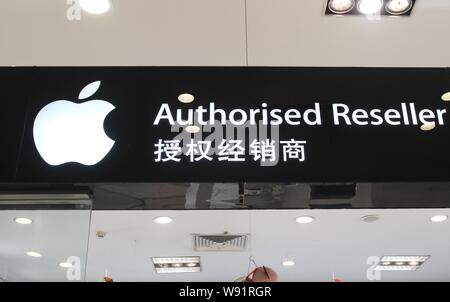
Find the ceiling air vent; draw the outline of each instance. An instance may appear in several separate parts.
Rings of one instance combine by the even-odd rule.
[[[194,250],[197,251],[245,251],[247,246],[248,239],[248,235],[244,234],[238,235],[226,234],[211,235],[199,234],[194,234]]]

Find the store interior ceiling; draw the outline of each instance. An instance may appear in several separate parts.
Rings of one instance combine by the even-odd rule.
[[[81,280],[100,281],[106,274],[116,281],[219,281],[230,282],[246,274],[249,266],[249,257],[252,256],[257,264],[271,267],[277,271],[281,281],[314,281],[333,282],[333,276],[347,282],[368,281],[367,275],[373,265],[369,258],[390,255],[427,255],[432,256],[416,271],[382,271],[381,281],[450,281],[450,261],[448,255],[450,244],[448,238],[450,222],[432,223],[429,218],[437,214],[450,215],[450,209],[346,209],[341,210],[220,210],[148,211],[97,211],[75,210],[53,211],[44,210],[32,211],[0,211],[0,256],[0,278],[6,281],[67,281],[67,269],[58,266],[72,256],[79,257]],[[236,235],[247,235],[249,239],[244,251],[194,251],[193,234],[219,235],[225,233]],[[152,257],[181,257],[200,256],[201,272],[157,274],[152,262]],[[34,222],[29,225],[18,225],[13,219],[19,216],[29,217]],[[295,219],[300,216],[314,216],[314,222],[300,225]],[[154,223],[155,217],[171,217],[173,222],[167,224]],[[379,220],[366,223],[360,219],[368,215],[377,215]],[[28,257],[25,253],[31,250],[41,253],[41,258]],[[282,261],[294,261],[296,265],[287,267],[282,265]]]
[[[417,271],[382,272],[382,281],[450,281],[450,260],[449,221],[434,224],[429,218],[435,215],[450,215],[450,210],[441,208],[417,209],[382,209],[198,210],[129,210],[125,211],[75,210],[14,210],[0,209],[0,281],[28,280],[33,281],[43,280],[66,281],[66,269],[59,267],[59,263],[70,256],[80,257],[82,280],[99,281],[108,274],[116,281],[231,281],[247,273],[250,255],[258,264],[272,267],[279,273],[281,281],[332,281],[333,274],[344,281],[367,281],[368,257],[390,255],[431,255],[430,259]],[[201,0],[180,1],[172,0],[113,0],[112,10],[103,16],[94,16],[83,13],[80,21],[68,21],[66,17],[67,1],[45,0],[1,0],[0,5],[0,66],[352,66],[375,67],[450,67],[450,0],[417,0],[411,17],[395,18],[391,17],[369,18],[359,16],[343,17],[323,16],[324,0]],[[249,234],[249,243],[245,250],[238,252],[197,252],[193,250],[193,234],[224,234]],[[201,273],[156,274],[151,257],[190,256],[201,256]],[[154,223],[154,217],[168,216],[173,219],[172,223],[164,225]],[[13,220],[20,216],[31,217],[32,225],[19,225]],[[307,225],[295,222],[298,216],[312,216],[315,220]],[[42,251],[42,257],[35,258],[24,255],[29,249]],[[363,222],[361,218],[368,215],[377,215],[379,219],[373,222]],[[296,265],[287,268],[280,264],[286,260],[296,261]]]

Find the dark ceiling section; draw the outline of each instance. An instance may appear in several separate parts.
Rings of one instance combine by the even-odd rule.
[[[97,184],[92,187],[94,200],[93,208],[97,210],[185,210],[226,209],[343,209],[374,208],[450,208],[450,183],[359,183],[355,184],[343,183],[318,184],[296,183],[246,183],[242,184],[234,183],[149,183],[115,184]]]

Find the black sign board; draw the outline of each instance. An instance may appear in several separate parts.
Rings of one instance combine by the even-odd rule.
[[[443,68],[332,68],[258,67],[33,67],[26,68],[0,68],[0,86],[1,114],[0,183],[177,182],[332,182],[450,181],[450,101],[450,94],[450,70]]]

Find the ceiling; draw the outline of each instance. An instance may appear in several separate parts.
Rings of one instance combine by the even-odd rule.
[[[349,210],[202,210],[126,211],[52,210],[0,210],[0,281],[67,281],[67,270],[57,265],[72,256],[79,257],[81,280],[101,281],[105,274],[118,281],[231,281],[247,273],[250,255],[254,257],[256,264],[271,267],[277,271],[281,281],[331,281],[333,275],[347,282],[367,281],[368,258],[372,256],[399,255],[431,255],[430,259],[417,271],[382,272],[381,281],[450,281],[450,242],[448,238],[450,222],[432,223],[429,218],[435,215],[450,215],[450,209],[353,209]],[[244,252],[194,252],[192,234],[216,235],[225,233],[234,234],[249,234],[250,241]],[[151,261],[151,257],[166,257],[201,256],[201,273],[156,274]],[[161,225],[154,222],[154,217],[167,216],[173,218],[173,223]],[[309,224],[298,224],[295,219],[300,216],[312,216],[315,220]],[[25,217],[33,219],[32,225],[19,225],[13,221],[18,217]],[[377,222],[361,222],[361,217],[374,214],[381,216]],[[34,258],[24,255],[28,251],[36,251],[42,254],[42,258]],[[293,260],[297,265],[285,268],[281,263],[285,260]],[[97,236],[98,230],[107,233],[102,239]]]
[[[231,281],[247,273],[250,255],[254,256],[257,264],[270,266],[279,273],[281,281],[331,281],[333,273],[344,281],[367,281],[366,274],[369,267],[366,263],[368,257],[388,255],[429,255],[433,256],[416,272],[383,272],[381,281],[450,281],[450,242],[448,238],[450,222],[432,223],[430,217],[437,214],[450,214],[450,209],[392,210],[353,210],[249,210],[157,211],[93,211],[92,216],[87,267],[87,281],[99,281],[106,270],[115,281]],[[232,234],[250,234],[250,244],[245,252],[193,252],[192,233],[220,234],[226,231]],[[201,256],[202,273],[156,274],[150,257],[191,256]],[[297,224],[295,218],[302,215],[315,216],[315,221],[310,224]],[[174,222],[165,225],[155,224],[152,219],[159,216],[170,216]],[[363,223],[361,217],[370,214],[381,215],[379,222]],[[293,267],[284,267],[280,264],[284,260],[294,260],[297,264]],[[97,238],[94,233],[99,230],[107,232],[106,238]]]
[[[411,17],[398,18],[382,17],[377,20],[369,20],[364,17],[335,17],[323,15],[324,1],[320,0],[163,0],[113,0],[113,9],[104,16],[81,14],[81,21],[68,21],[66,17],[68,6],[64,0],[1,0],[0,5],[0,65],[50,66],[117,65],[243,66],[247,64],[255,66],[450,66],[450,42],[447,38],[450,27],[450,0],[418,0]]]

